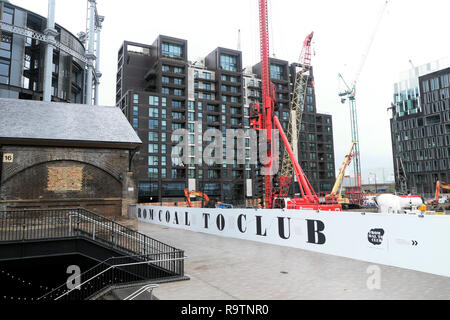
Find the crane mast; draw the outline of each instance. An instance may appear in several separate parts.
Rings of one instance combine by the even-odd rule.
[[[285,208],[290,209],[324,210],[333,211],[341,211],[342,207],[336,203],[326,204],[320,202],[318,197],[314,191],[298,162],[298,160],[295,156],[289,141],[278,118],[274,113],[275,91],[274,85],[271,83],[270,70],[268,21],[267,0],[259,0],[260,27],[261,61],[262,95],[262,104],[253,104],[250,113],[250,118],[253,128],[257,130],[261,130],[265,133],[267,140],[267,154],[265,155],[264,174],[265,189],[264,198],[264,207],[270,209],[274,207],[274,201],[278,195],[273,192],[274,178],[273,166],[275,162],[272,129],[278,129],[291,161],[292,167],[302,192],[302,198],[285,199],[281,198],[286,204]]]
[[[313,32],[308,35],[304,41],[303,46],[298,65],[301,69],[296,74],[294,85],[293,94],[290,107],[290,119],[287,132],[287,136],[296,158],[298,159],[298,139],[301,128],[307,91],[307,89],[311,74],[311,45],[314,34]],[[294,169],[290,158],[288,152],[284,152],[280,172],[280,188],[279,195],[283,197],[288,196],[289,190],[292,183],[292,178],[294,175]]]

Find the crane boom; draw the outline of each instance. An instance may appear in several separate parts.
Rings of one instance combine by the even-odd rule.
[[[350,149],[345,158],[339,173],[338,177],[332,190],[329,196],[336,197],[340,186],[342,184],[343,178],[344,178],[346,169],[350,163],[352,157],[352,153],[356,143],[353,141],[351,145]]]
[[[314,34],[312,31],[305,39],[299,61],[300,71],[296,73],[292,98],[290,108],[290,118],[287,132],[287,136],[296,158],[298,159],[298,139],[303,117],[305,101],[306,99],[307,89],[311,74],[311,45]],[[284,152],[281,165],[280,184],[280,189],[279,194],[284,197],[288,196],[289,189],[294,175],[294,169],[288,152]],[[300,191],[303,196],[304,192],[301,188]]]

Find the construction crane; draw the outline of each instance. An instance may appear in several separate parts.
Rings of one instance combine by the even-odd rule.
[[[204,206],[207,207],[209,203],[210,200],[208,196],[205,194],[201,192],[195,191],[190,191],[187,189],[184,190],[186,202],[188,206],[188,207],[192,207],[191,199],[191,196],[202,197],[205,201],[206,202]]]
[[[261,58],[262,98],[262,104],[256,103],[252,105],[251,112],[251,124],[255,130],[263,130],[266,136],[267,148],[267,153],[264,166],[264,180],[265,184],[264,205],[266,209],[274,208],[277,204],[282,203],[280,207],[288,209],[323,210],[324,211],[341,211],[342,207],[338,203],[332,204],[320,203],[318,196],[313,189],[299,164],[280,122],[274,111],[275,93],[274,85],[270,81],[269,39],[268,26],[268,21],[267,0],[259,0],[260,28]],[[301,197],[293,198],[284,198],[273,192],[274,180],[274,149],[272,131],[273,128],[278,129],[284,145],[292,163],[292,167],[300,187]]]
[[[343,208],[347,209],[350,205],[350,201],[347,197],[342,197],[342,190],[343,184],[342,184],[345,174],[345,172],[351,161],[354,155],[353,152],[354,146],[355,148],[356,143],[353,141],[350,148],[349,152],[348,152],[340,169],[339,174],[336,181],[334,186],[330,194],[326,195],[326,199],[330,200],[334,200],[341,204]]]
[[[311,45],[314,34],[313,32],[308,35],[304,41],[303,46],[298,65],[301,69],[296,74],[294,85],[293,95],[290,107],[290,119],[287,132],[288,139],[294,151],[294,155],[298,160],[298,139],[303,117],[305,103],[308,86],[311,74]],[[288,153],[284,152],[281,164],[280,173],[280,186],[279,197],[287,197],[292,183],[292,177],[294,177],[294,170]]]
[[[381,11],[377,19],[375,27],[370,38],[366,49],[363,54],[354,79],[350,87],[340,73],[339,76],[347,90],[339,94],[342,103],[345,103],[348,99],[350,107],[351,129],[352,140],[356,143],[355,147],[354,166],[354,186],[348,193],[350,196],[350,200],[353,204],[361,206],[363,204],[365,196],[362,187],[362,178],[361,171],[360,152],[358,118],[356,106],[356,86],[365,64],[371,48],[385,12],[390,1],[385,1]]]

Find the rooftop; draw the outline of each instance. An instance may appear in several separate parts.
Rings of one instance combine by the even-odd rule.
[[[120,109],[116,107],[95,106],[61,103],[11,99],[0,99],[0,143],[31,144],[67,146],[110,147],[128,149],[134,149],[142,143],[134,130]]]

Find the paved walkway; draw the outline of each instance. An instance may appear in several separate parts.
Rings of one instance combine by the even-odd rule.
[[[185,264],[185,272],[192,280],[182,282],[162,284],[153,293],[159,300],[292,300],[317,299],[450,299],[450,278],[392,267],[379,265],[380,275],[380,290],[369,290],[367,284],[370,275],[366,272],[373,264],[365,262],[291,248],[227,238],[181,230],[173,229],[150,224],[139,223],[139,231],[170,245],[184,250],[187,257]]]

